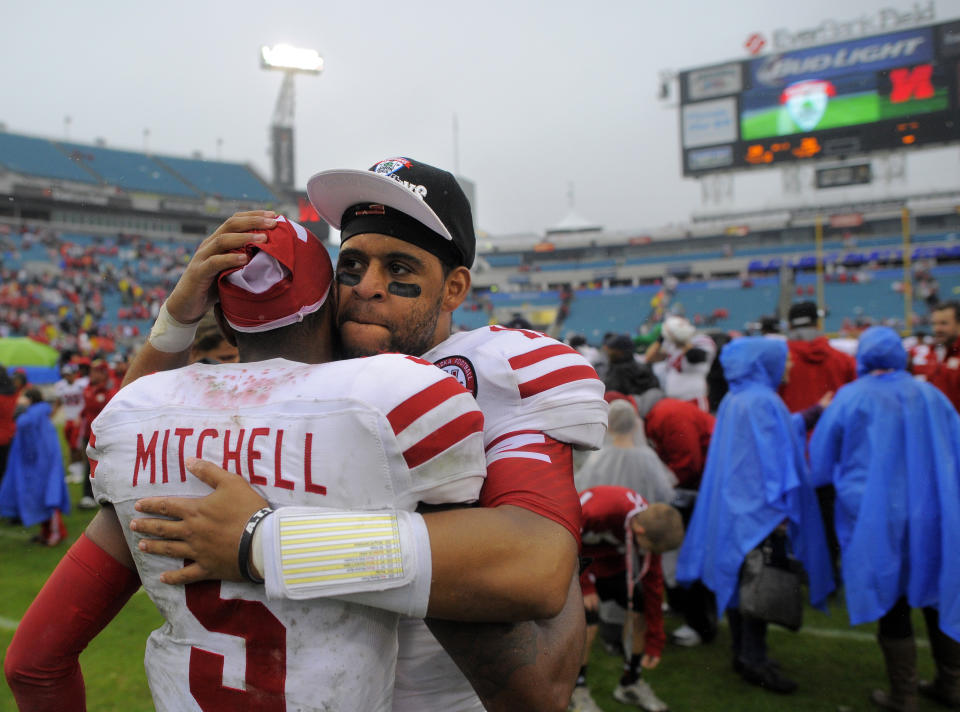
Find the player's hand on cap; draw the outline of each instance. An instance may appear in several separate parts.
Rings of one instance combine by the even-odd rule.
[[[251,231],[268,230],[276,226],[276,212],[257,210],[236,213],[225,221],[214,233],[201,242],[166,302],[168,312],[173,319],[183,324],[190,324],[199,320],[216,301],[216,277],[223,270],[245,264],[249,258],[245,254],[232,252],[251,242],[265,242],[266,236]]]
[[[238,566],[238,549],[243,530],[251,516],[268,503],[239,476],[206,461],[190,458],[185,463],[191,473],[214,489],[213,493],[201,498],[154,497],[137,500],[135,508],[141,512],[175,519],[136,518],[129,523],[132,530],[147,537],[139,540],[140,551],[178,559],[190,559],[194,561],[180,569],[165,572],[161,579],[165,583],[175,585],[213,579],[243,581]]]

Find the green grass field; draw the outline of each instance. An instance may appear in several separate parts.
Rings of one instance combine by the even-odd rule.
[[[892,104],[887,97],[878,95],[875,91],[834,98],[830,100],[815,130],[823,130],[909,116],[948,109],[947,89],[937,89],[934,98]],[[749,140],[794,134],[803,132],[795,123],[784,106],[778,106],[768,110],[746,113],[741,122],[742,140]]]
[[[668,645],[660,668],[646,675],[658,695],[676,712],[795,710],[799,712],[853,712],[873,709],[867,698],[871,688],[885,684],[881,656],[873,637],[873,625],[851,629],[839,601],[834,601],[830,617],[808,609],[803,631],[795,634],[771,628],[768,639],[772,655],[781,662],[785,672],[801,684],[798,693],[783,698],[744,684],[731,670],[728,650],[729,636],[725,625],[713,644],[689,649]],[[162,622],[153,604],[140,592],[81,656],[87,689],[87,705],[91,712],[145,712],[153,709],[142,665],[146,636]],[[51,550],[28,541],[38,528],[28,530],[0,522],[0,562],[4,591],[0,599],[0,650],[7,651],[15,625],[66,549],[66,543]],[[588,678],[596,701],[606,712],[624,712],[632,708],[613,701],[611,694],[620,674],[621,660],[605,653],[599,641],[592,655]],[[921,676],[929,679],[933,669],[920,616],[914,617],[920,643],[919,664]],[[75,511],[67,517],[71,543],[77,538],[93,513]],[[0,683],[0,710],[16,710],[9,687]],[[80,498],[79,485],[70,485],[74,503]],[[680,624],[678,619],[667,617],[668,632]],[[921,700],[921,710],[943,709]]]

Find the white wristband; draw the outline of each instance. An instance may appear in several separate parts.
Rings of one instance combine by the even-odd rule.
[[[199,321],[192,324],[182,324],[171,317],[164,302],[159,311],[158,315],[148,338],[148,342],[159,351],[167,353],[179,353],[187,350],[193,342],[198,327]]]
[[[432,568],[429,537],[424,519],[416,513],[396,510],[367,512],[301,507],[283,507],[263,520],[257,530],[263,540],[254,542],[254,557],[259,544],[263,555],[263,573],[268,598],[299,599],[337,598],[417,617],[424,617],[428,606]]]
[[[257,526],[254,531],[251,543],[251,556],[254,573],[259,574],[259,578],[265,578],[263,574],[264,566],[263,544],[262,537],[262,526]],[[269,513],[265,518],[271,517]]]

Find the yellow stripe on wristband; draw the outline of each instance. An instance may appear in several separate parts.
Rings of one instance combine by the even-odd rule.
[[[284,585],[290,589],[399,578],[404,575],[397,514],[376,514],[349,516],[342,513],[326,514],[320,512],[286,517],[279,522],[280,564]]]

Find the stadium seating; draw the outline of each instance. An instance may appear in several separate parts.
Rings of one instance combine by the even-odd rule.
[[[744,283],[737,279],[680,283],[668,307],[682,312],[702,328],[743,331],[762,316],[776,313],[781,291],[779,277],[756,277]],[[835,333],[846,325],[880,323],[888,320],[904,320],[904,305],[901,284],[903,273],[901,267],[869,271],[864,281],[829,279],[825,283],[825,298],[828,309],[824,330]],[[600,343],[606,332],[636,333],[652,312],[651,300],[661,288],[655,285],[576,290],[569,314],[562,326],[562,331],[581,333],[592,343]],[[508,304],[523,312],[536,306],[559,305],[559,294],[551,291],[495,296],[493,303],[497,306]],[[956,299],[960,293],[960,265],[947,264],[933,268],[930,273],[938,280],[940,299]],[[798,274],[796,284],[791,286],[791,301],[815,300],[815,274],[809,272]],[[484,312],[473,312],[462,308],[453,315],[455,322],[468,327],[487,323]],[[927,312],[926,305],[915,299],[913,312],[923,317]]]
[[[104,182],[131,191],[140,191],[187,197],[198,197],[198,193],[146,154],[140,153],[72,143],[59,143],[60,148],[77,161],[102,178]]]
[[[45,139],[0,132],[0,166],[11,172],[33,177],[116,187],[126,191],[136,191],[196,199],[205,197],[270,204],[279,202],[279,198],[249,166],[236,163],[151,155],[144,152],[122,150],[78,143]]]
[[[522,262],[522,255],[517,252],[512,254],[491,254],[483,255],[483,258],[490,267],[519,267]]]
[[[93,184],[99,183],[98,179],[75,161],[71,159],[69,154],[59,149],[49,140],[29,137],[0,132],[0,165],[13,172],[50,178]]]
[[[160,299],[195,244],[170,239],[106,236],[72,232],[60,234],[54,244],[68,246],[66,253],[37,241],[3,255],[3,267],[14,268],[45,262],[63,266],[84,252],[87,266],[70,266],[88,271],[92,285],[97,283],[105,311],[102,324],[111,327],[135,325],[142,333],[151,326],[143,311]],[[899,237],[885,236],[861,240],[846,250],[835,243],[830,247],[849,270],[826,275],[825,291],[828,313],[824,325],[830,333],[853,324],[903,322],[902,267],[876,268],[876,261],[896,256]],[[684,313],[702,328],[742,331],[761,316],[775,313],[782,294],[778,275],[756,274],[750,278],[679,282],[666,307]],[[575,290],[565,320],[559,324],[562,333],[582,332],[591,343],[599,343],[606,332],[635,332],[654,315],[654,298],[664,289],[658,284]],[[507,322],[513,312],[541,316],[537,324],[547,323],[561,306],[562,296],[558,290],[493,291],[473,296],[453,314],[454,323],[463,328],[477,328],[493,320]],[[960,295],[960,245],[954,245],[954,233],[933,233],[915,236],[914,258],[941,261],[929,271],[939,282],[939,299],[951,299]],[[810,255],[793,248],[756,246],[750,249],[763,256],[763,265],[782,258],[806,268]],[[815,299],[815,274],[810,270],[796,272],[788,297],[793,301]],[[120,279],[147,292],[137,305],[124,298],[118,286]],[[613,259],[576,263],[586,270],[613,263]],[[919,298],[914,305],[915,313],[925,316],[928,308]],[[699,257],[723,256],[705,250]],[[331,258],[336,260],[338,248],[331,247]]]
[[[681,307],[684,314],[700,325],[723,330],[735,330],[742,331],[748,323],[754,322],[762,315],[776,313],[780,289],[779,281],[775,278],[761,278],[752,281],[751,286],[743,286],[739,280],[717,280],[709,282],[686,283],[680,285],[670,305]],[[715,319],[714,314],[726,314]]]
[[[453,317],[453,323],[459,328],[468,330],[488,325],[489,317],[486,311],[482,309],[473,310],[467,307],[461,307],[454,312]]]
[[[613,331],[634,333],[637,327],[644,322],[651,309],[650,299],[659,291],[659,287],[651,285],[632,288],[628,287],[577,291],[570,303],[570,312],[563,325],[564,332],[570,331],[582,334],[592,343],[601,343],[604,333]]]
[[[169,169],[188,183],[205,194],[228,199],[264,202],[274,202],[279,199],[267,186],[263,184],[247,166],[241,164],[190,159],[163,156],[156,157],[156,161]]]

